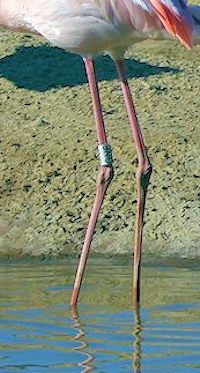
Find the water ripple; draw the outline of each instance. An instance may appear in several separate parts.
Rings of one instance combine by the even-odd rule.
[[[128,273],[128,265],[112,266],[115,270],[115,276],[109,276],[111,265],[103,261],[102,266],[98,265],[98,271],[97,278],[89,271],[87,280],[88,284],[87,288],[83,288],[83,301],[80,306],[79,314],[74,310],[70,310],[66,304],[66,290],[70,295],[73,267],[68,276],[68,287],[65,286],[66,278],[66,267],[55,264],[43,267],[35,265],[32,277],[30,265],[27,269],[23,267],[23,280],[20,276],[22,265],[5,268],[0,265],[0,278],[3,279],[3,274],[7,273],[7,281],[0,281],[0,288],[2,299],[0,310],[0,369],[3,373],[22,372],[41,373],[68,372],[72,373],[92,371],[102,373],[106,372],[163,373],[196,373],[200,366],[200,300],[197,292],[194,300],[192,295],[194,291],[193,271],[183,269],[182,274],[180,267],[178,273],[175,269],[171,284],[168,275],[174,269],[166,267],[161,269],[162,276],[159,277],[159,286],[156,291],[161,288],[164,296],[152,297],[155,303],[149,304],[149,292],[144,291],[143,308],[135,315],[125,294],[130,294],[129,283],[131,276],[123,275]],[[152,282],[157,280],[156,273],[160,273],[158,269],[148,267],[145,274],[147,279],[151,275]],[[118,297],[116,301],[110,302],[114,282],[117,287]],[[170,290],[175,276],[177,276],[177,297]],[[102,277],[102,273],[104,277],[103,285],[98,280],[98,276]],[[152,294],[155,288],[155,282],[152,287]]]

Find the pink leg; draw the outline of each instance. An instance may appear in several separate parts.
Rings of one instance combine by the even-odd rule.
[[[101,157],[101,166],[97,180],[96,193],[95,199],[88,226],[83,246],[79,263],[76,274],[73,292],[70,304],[72,306],[76,306],[84,273],[92,239],[102,204],[108,187],[112,179],[113,175],[112,160],[111,153],[111,149],[107,143],[105,128],[103,118],[100,101],[99,95],[98,88],[95,75],[94,64],[91,59],[87,58],[84,61],[89,84],[91,93],[96,125],[97,135],[98,141],[102,156]]]
[[[143,223],[146,196],[152,169],[147,153],[144,143],[143,138],[139,124],[137,119],[132,97],[128,83],[124,66],[124,62],[121,60],[116,61],[116,65],[120,80],[121,84],[128,115],[135,144],[137,154],[138,158],[138,167],[136,175],[137,183],[137,194],[138,192],[136,213],[135,234],[134,257],[133,282],[133,299],[134,305],[136,308],[140,300],[140,273],[141,257],[142,245]]]

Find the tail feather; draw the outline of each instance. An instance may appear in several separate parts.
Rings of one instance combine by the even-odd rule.
[[[200,5],[188,5],[189,10],[192,16],[193,22],[193,39],[195,43],[200,43]]]
[[[150,0],[150,1],[154,8],[156,12],[158,17],[166,30],[172,35],[177,37],[189,50],[192,46],[192,37],[193,31],[191,15],[187,7],[183,2],[164,0],[163,1],[157,0]]]
[[[188,8],[192,16],[193,20],[195,24],[200,25],[200,5],[194,5],[190,4],[192,5],[188,5]]]

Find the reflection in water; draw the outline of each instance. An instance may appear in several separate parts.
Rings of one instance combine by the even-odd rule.
[[[141,373],[141,360],[142,350],[141,346],[142,342],[142,335],[141,337],[142,329],[140,313],[140,306],[138,305],[139,306],[135,309],[134,310],[134,317],[135,315],[134,322],[134,334],[135,340],[133,346],[134,344],[133,363],[134,373]]]
[[[75,373],[95,371],[105,373],[118,373],[122,372],[131,373],[170,373],[196,373],[200,368],[200,298],[199,287],[200,279],[199,262],[180,261],[176,262],[164,260],[152,264],[148,258],[147,264],[143,261],[142,286],[142,308],[136,312],[133,319],[131,288],[131,264],[121,259],[95,259],[88,268],[87,275],[87,283],[83,287],[79,305],[80,318],[74,310],[70,314],[66,299],[66,289],[68,302],[70,298],[76,263],[68,258],[57,261],[29,261],[0,263],[0,292],[1,296],[0,309],[0,370],[4,373],[19,372],[30,373],[46,373],[65,372]]]
[[[72,327],[78,332],[72,339],[81,343],[78,347],[73,347],[73,350],[80,351],[82,355],[87,358],[82,361],[76,364],[84,369],[80,373],[92,372],[96,368],[91,364],[94,362],[95,358],[90,352],[86,351],[89,346],[89,338],[84,331],[83,325],[82,325],[79,314],[76,307],[71,307],[71,315],[74,322]],[[142,348],[141,349],[142,341],[142,335],[141,337],[142,329],[140,313],[140,308],[139,304],[137,308],[134,309],[134,324],[133,335],[134,339],[133,346],[133,373],[142,373],[141,370]],[[84,326],[87,328],[87,325]]]
[[[77,364],[81,367],[84,369],[80,373],[85,373],[90,372],[94,370],[94,365],[91,363],[96,359],[90,352],[86,351],[89,346],[89,337],[85,334],[83,326],[81,322],[79,314],[76,307],[71,307],[71,315],[74,322],[72,327],[78,332],[72,339],[81,343],[78,347],[73,347],[73,350],[80,351],[82,355],[87,358]],[[140,313],[140,306],[138,305],[137,309],[134,309],[134,325],[133,334],[134,338],[133,349],[133,373],[141,373],[141,369],[142,347],[141,349],[142,341],[142,335],[141,337],[142,329]],[[87,325],[84,326],[87,328]]]
[[[82,373],[84,373],[91,372],[94,368],[91,364],[94,360],[94,358],[89,352],[85,351],[88,347],[89,345],[88,341],[82,340],[85,336],[85,331],[84,333],[83,327],[81,323],[79,315],[77,310],[76,307],[71,307],[71,315],[73,319],[76,322],[73,324],[73,328],[77,331],[77,333],[73,338],[73,340],[80,342],[80,345],[78,347],[74,347],[73,350],[78,351],[79,351],[87,358],[78,364],[78,366],[82,367],[84,369],[80,372]]]

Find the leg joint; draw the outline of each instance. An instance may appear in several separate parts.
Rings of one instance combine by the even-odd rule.
[[[108,186],[112,180],[114,176],[114,171],[112,166],[101,166],[100,171],[100,173],[97,180],[97,185],[101,184],[106,185]]]
[[[147,192],[148,187],[149,185],[150,179],[152,172],[153,169],[152,166],[149,161],[148,161],[138,167],[138,172],[137,170],[136,178],[137,178],[139,183],[144,191]]]

